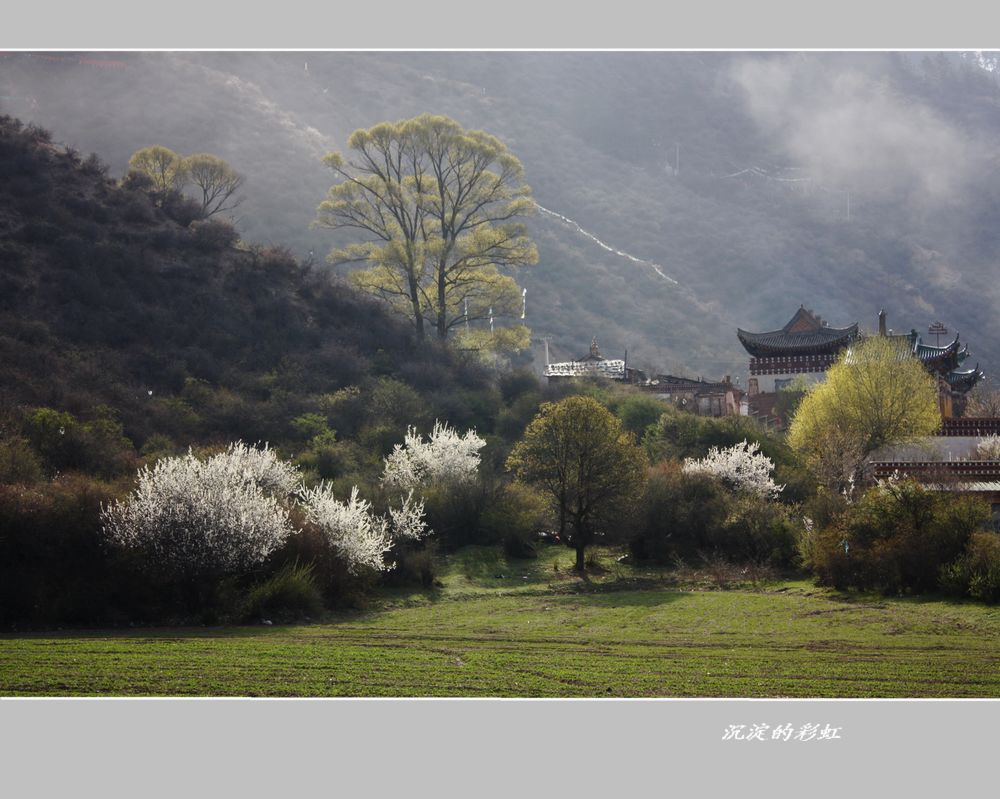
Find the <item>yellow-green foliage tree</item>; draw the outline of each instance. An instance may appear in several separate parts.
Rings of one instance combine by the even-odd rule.
[[[515,353],[525,349],[530,345],[530,330],[525,326],[520,324],[503,327],[498,326],[492,331],[486,328],[461,328],[455,331],[453,338],[454,344],[458,349],[477,354],[485,363],[498,362],[509,363],[509,359],[503,358],[505,354]]]
[[[201,153],[185,157],[161,145],[153,145],[136,151],[130,158],[128,164],[128,172],[141,174],[151,179],[153,189],[158,192],[179,191],[192,187],[201,206],[201,218],[206,219],[220,212],[235,209],[244,199],[235,195],[246,179],[223,159],[211,154]]]
[[[136,151],[130,158],[128,164],[128,171],[142,174],[146,176],[152,181],[154,189],[158,191],[164,191],[180,189],[185,183],[184,159],[174,151],[159,145],[153,145]]]
[[[244,176],[236,171],[223,159],[211,154],[199,153],[183,159],[181,167],[185,178],[200,195],[203,218],[208,218],[220,212],[235,209],[243,200],[235,194],[243,184]]]
[[[797,408],[788,432],[788,442],[825,485],[839,490],[848,489],[857,482],[866,459],[882,447],[935,433],[941,422],[935,381],[918,361],[889,337],[869,337],[844,351],[837,363],[828,370],[825,381],[812,386]]]
[[[602,526],[615,526],[640,495],[648,462],[632,434],[624,431],[620,421],[594,398],[573,395],[557,403],[545,403],[510,454],[506,467],[520,479],[537,486],[550,498],[560,518],[560,533],[567,535],[566,525],[569,521],[568,542],[576,549],[576,570],[583,571],[585,567],[585,550]]]
[[[451,118],[426,114],[410,119],[357,130],[349,138],[350,157],[334,152],[323,160],[339,179],[318,209],[316,226],[358,233],[364,240],[333,251],[329,259],[336,264],[364,264],[368,267],[352,274],[354,285],[386,301],[413,321],[419,339],[432,327],[443,340],[457,327],[489,318],[519,316],[522,295],[515,281],[501,270],[537,263],[537,251],[520,220],[534,210],[529,187],[524,183],[522,165],[497,138],[484,132],[464,129]]]

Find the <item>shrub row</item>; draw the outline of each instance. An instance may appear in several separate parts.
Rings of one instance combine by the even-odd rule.
[[[820,583],[842,589],[876,590],[888,594],[919,593],[945,591],[995,601],[1000,580],[1000,536],[983,530],[992,518],[989,505],[978,497],[933,490],[910,480],[892,480],[867,490],[857,502],[833,511],[824,524],[814,522],[802,534],[799,544],[802,563],[816,575]]]
[[[643,499],[634,520],[635,530],[629,545],[634,557],[668,563],[678,559],[717,555],[732,559],[788,567],[795,562],[798,523],[788,507],[762,497],[736,494],[724,487],[720,481],[708,475],[683,473],[680,463],[667,461],[651,469]]]

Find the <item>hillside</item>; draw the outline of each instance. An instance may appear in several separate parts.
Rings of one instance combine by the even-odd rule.
[[[135,447],[162,450],[240,438],[301,447],[326,424],[308,416],[322,411],[325,419],[336,418],[339,395],[345,432],[358,433],[370,415],[383,438],[401,438],[407,424],[429,422],[446,408],[458,423],[475,423],[475,403],[462,404],[464,392],[491,391],[486,373],[431,345],[417,348],[409,327],[327,274],[301,264],[284,249],[243,243],[229,224],[211,221],[186,224],[184,203],[158,205],[148,193],[107,178],[107,169],[97,158],[83,159],[52,144],[46,131],[0,116],[0,365],[0,421],[6,435],[16,434],[26,410],[47,406],[87,422],[112,419]],[[362,408],[349,392],[361,390]]]
[[[542,260],[518,277],[528,289],[528,323],[534,331],[536,368],[547,336],[555,359],[578,357],[594,334],[609,355],[628,349],[630,361],[641,368],[714,376],[744,374],[747,359],[734,336],[736,326],[766,331],[780,326],[802,302],[834,324],[873,327],[881,306],[896,330],[921,329],[938,319],[961,334],[988,374],[1000,357],[994,266],[998,253],[997,144],[993,133],[1000,120],[1000,97],[994,77],[959,55],[856,53],[771,54],[681,53],[347,53],[229,53],[7,54],[0,62],[0,107],[52,129],[58,139],[84,152],[96,151],[119,175],[133,150],[155,142],[181,152],[214,151],[249,176],[238,226],[245,238],[283,246],[318,261],[336,241],[328,232],[308,229],[331,178],[318,159],[328,150],[343,149],[352,129],[431,110],[500,136],[523,162],[537,201],[638,262],[609,251],[557,216],[540,213],[530,223]]]

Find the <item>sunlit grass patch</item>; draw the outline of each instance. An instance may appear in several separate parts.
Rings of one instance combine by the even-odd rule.
[[[465,553],[447,567],[442,590],[393,596],[386,604],[332,617],[327,623],[296,626],[159,629],[4,636],[0,641],[0,694],[14,695],[449,696],[771,696],[832,697],[1000,696],[1000,610],[970,603],[846,595],[791,580],[766,589],[717,591],[678,589],[611,590],[619,576],[603,576],[586,590],[568,590],[543,567],[554,551],[498,578],[490,570],[511,565],[482,551]]]

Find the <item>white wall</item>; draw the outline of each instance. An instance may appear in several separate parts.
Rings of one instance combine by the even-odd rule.
[[[871,456],[870,460],[887,462],[906,461],[941,461],[976,458],[976,446],[983,438],[972,436],[930,436],[913,443],[889,446],[878,451]]]
[[[756,379],[758,382],[758,391],[761,393],[771,393],[775,391],[775,381],[793,379],[801,376],[808,385],[820,382],[825,379],[825,372],[808,372],[806,373],[798,373],[754,375],[749,375],[749,379]]]

